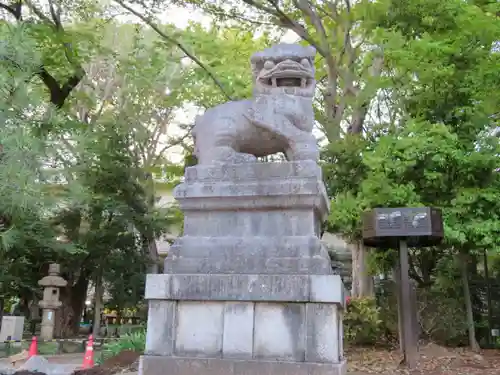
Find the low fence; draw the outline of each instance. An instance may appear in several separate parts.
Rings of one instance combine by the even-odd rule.
[[[57,339],[45,340],[37,339],[38,349],[38,353],[41,355],[50,355],[73,354],[84,353],[89,338],[85,338],[66,339]],[[31,337],[30,339],[12,340],[7,340],[2,343],[0,341],[0,358],[4,358],[9,357],[22,351],[28,349],[32,341]],[[105,342],[115,341],[119,341],[120,337],[101,337],[93,339],[94,343],[94,351],[101,352],[102,356],[102,347]],[[71,347],[68,347],[68,343],[72,343]]]
[[[464,297],[461,280],[457,279],[455,284],[449,286],[447,290],[440,291],[427,288],[416,288],[418,311],[422,338],[434,340],[441,344],[453,346],[460,346],[468,344],[467,326]],[[482,348],[496,348],[500,347],[500,295],[500,278],[492,278],[488,280],[481,275],[470,277],[469,283],[475,324],[476,338]],[[376,282],[376,294],[379,305],[383,311],[385,324],[389,323],[390,332],[393,336],[397,335],[397,301],[395,293],[395,286],[393,280],[385,280]]]
[[[500,346],[499,332],[500,328],[500,278],[471,277],[470,286],[474,317],[476,328],[476,337],[482,346],[491,348]]]

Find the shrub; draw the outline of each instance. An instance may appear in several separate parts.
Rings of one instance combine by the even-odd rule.
[[[377,307],[375,298],[351,298],[347,306],[346,312],[344,316],[344,335],[347,345],[372,345],[380,341],[380,339],[382,332],[382,322],[380,318],[380,309]]]
[[[446,288],[436,283],[429,287],[416,289],[420,339],[428,340],[436,343],[440,345],[453,346],[459,346],[467,343],[467,330],[462,292],[459,288]],[[380,315],[383,321],[381,325],[386,341],[397,340],[398,336],[398,317],[397,292],[395,282],[388,280],[377,284],[377,305],[380,306]]]
[[[143,328],[142,330],[129,333],[121,336],[119,340],[113,341],[108,342],[103,345],[103,351],[102,360],[118,355],[121,352],[126,350],[130,351],[134,351],[142,354],[145,349],[146,336],[146,332]]]

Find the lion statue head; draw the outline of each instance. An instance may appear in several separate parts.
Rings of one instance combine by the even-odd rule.
[[[251,56],[251,65],[254,82],[254,97],[251,110],[253,118],[257,121],[268,124],[272,127],[281,128],[289,124],[303,131],[311,132],[314,124],[314,115],[312,103],[315,91],[314,64],[314,59],[316,52],[314,47],[295,44],[279,44],[258,52]]]

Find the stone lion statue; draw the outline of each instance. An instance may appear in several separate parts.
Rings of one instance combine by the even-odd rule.
[[[196,118],[193,132],[195,143],[195,153],[199,164],[240,163],[256,161],[256,157],[267,156],[283,151],[288,161],[305,160],[318,160],[319,153],[315,138],[312,134],[314,115],[312,103],[315,90],[314,67],[313,63],[316,51],[313,47],[294,44],[279,44],[254,54],[251,58],[251,65],[254,81],[254,94],[252,99],[228,102],[207,110],[204,114]]]

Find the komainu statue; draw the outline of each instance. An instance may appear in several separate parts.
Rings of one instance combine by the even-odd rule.
[[[318,161],[319,153],[315,138],[312,134],[314,115],[312,103],[315,91],[314,62],[316,51],[313,47],[294,44],[280,44],[256,53],[251,58],[251,64],[254,81],[254,94],[252,99],[228,102],[210,109],[196,119],[193,132],[195,141],[195,152],[199,164],[236,163],[253,162],[258,157],[283,152],[289,161],[306,160]]]

